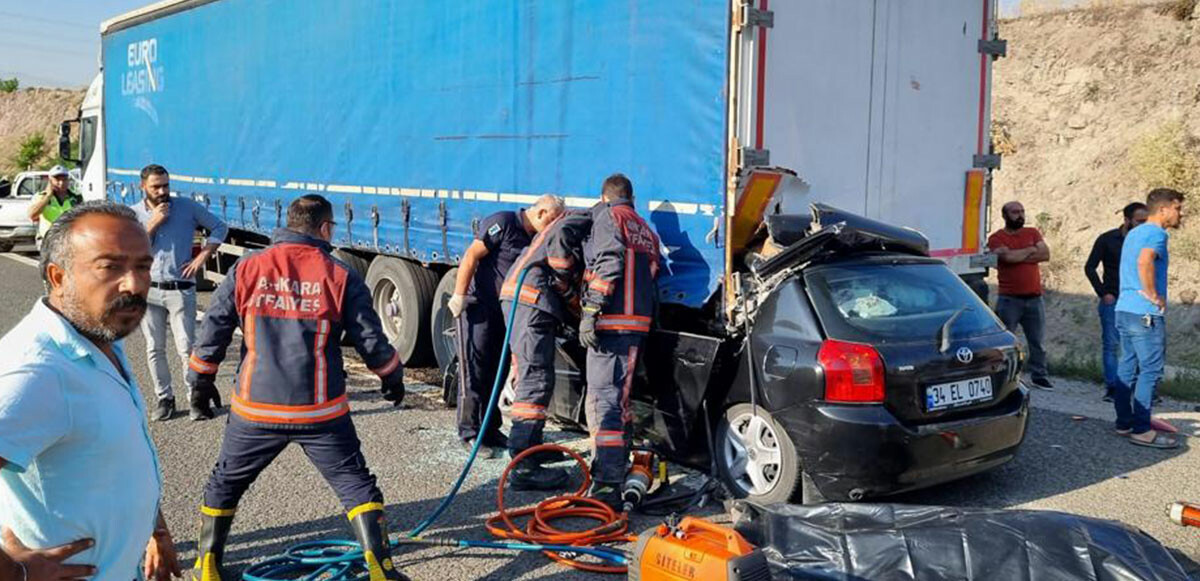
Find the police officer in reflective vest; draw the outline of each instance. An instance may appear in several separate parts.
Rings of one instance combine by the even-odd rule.
[[[631,420],[630,392],[641,349],[651,326],[656,304],[655,280],[660,261],[658,236],[634,209],[632,183],[624,175],[614,174],[604,181],[601,201],[591,209],[592,228],[584,247],[586,288],[583,295],[579,336],[581,344],[587,348],[586,376],[587,382],[586,417],[593,441],[592,488],[588,495],[619,509],[621,486],[628,469]]]
[[[500,359],[500,346],[504,340],[506,319],[499,300],[500,291],[506,275],[514,262],[536,234],[556,219],[564,211],[561,198],[546,194],[527,210],[495,212],[481,222],[476,238],[466,250],[458,268],[454,292],[447,305],[457,322],[459,381],[457,404],[458,431],[464,447],[471,449],[477,436],[483,439],[481,450],[485,457],[497,458],[508,446],[506,437],[500,432],[501,416],[494,411],[488,426],[480,426],[497,376],[504,373]]]
[[[514,378],[515,393],[511,411],[512,425],[508,442],[510,455],[514,457],[525,450],[542,443],[547,405],[553,393],[555,374],[556,332],[560,325],[574,326],[578,318],[579,291],[583,269],[582,243],[590,229],[590,214],[568,211],[538,234],[510,270],[501,291],[505,312],[516,302],[514,326],[510,339],[513,361],[511,372]],[[568,484],[569,476],[565,469],[544,467],[545,462],[561,459],[561,454],[534,454],[513,468],[508,481],[515,490],[556,490]],[[528,267],[529,271],[519,290],[517,284],[521,272]]]
[[[189,380],[194,400],[207,401],[215,395],[215,377],[236,328],[243,330],[242,357],[220,454],[205,489],[201,512],[202,526],[193,578],[216,581],[237,504],[251,483],[289,443],[297,443],[339,496],[364,553],[370,581],[408,579],[391,564],[383,508],[383,496],[367,467],[349,412],[340,343],[344,331],[368,367],[381,378],[384,398],[398,405],[404,396],[403,370],[398,354],[385,337],[364,282],[353,270],[329,255],[335,225],[331,203],[319,195],[304,195],[288,207],[287,228],[275,231],[271,246],[241,258],[215,292],[189,361]]]

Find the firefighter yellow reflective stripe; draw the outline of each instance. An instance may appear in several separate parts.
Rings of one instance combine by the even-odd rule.
[[[200,508],[201,513],[208,516],[217,517],[229,517],[234,516],[236,512],[236,508],[228,509],[222,509],[214,508],[202,505]]]
[[[376,502],[370,502],[359,505],[349,511],[347,516],[350,521],[355,520],[358,516],[371,511],[384,511],[384,504]]]

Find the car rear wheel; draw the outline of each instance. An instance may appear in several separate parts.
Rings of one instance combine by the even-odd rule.
[[[801,499],[801,471],[794,445],[789,436],[769,412],[759,406],[756,411],[752,404],[742,403],[728,409],[718,425],[715,450],[719,472],[734,495],[762,504],[784,503]]]

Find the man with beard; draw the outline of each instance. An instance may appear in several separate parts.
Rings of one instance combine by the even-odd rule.
[[[150,237],[154,262],[152,268],[147,312],[141,325],[147,348],[147,360],[157,399],[154,417],[155,421],[165,421],[174,417],[175,401],[166,348],[167,326],[171,328],[176,352],[186,369],[195,334],[196,308],[195,276],[227,235],[227,226],[203,206],[187,197],[171,196],[169,174],[163,166],[151,164],[145,167],[140,174],[144,200],[131,205]],[[214,418],[213,405],[220,406],[219,398],[208,401],[196,401],[190,406],[189,417],[194,421]],[[196,256],[192,256],[193,240],[198,229],[208,231],[206,243]]]
[[[152,259],[146,233],[130,209],[107,202],[85,203],[58,217],[43,239],[41,271],[48,296],[37,301],[28,315],[0,340],[0,447],[0,579],[36,581],[90,577],[99,581],[126,581],[144,576],[163,581],[180,574],[174,545],[158,506],[162,484],[157,458],[145,417],[145,408],[120,340],[135,329],[145,312]]]
[[[1029,367],[1032,385],[1049,391],[1053,386],[1049,379],[1043,342],[1045,321],[1039,263],[1049,261],[1050,251],[1038,229],[1025,227],[1025,210],[1019,202],[1013,201],[1005,204],[1001,211],[1006,226],[988,238],[988,248],[998,256],[998,267],[999,295],[996,306],[996,312],[1009,331],[1015,334],[1019,325],[1023,331],[1030,352]]]

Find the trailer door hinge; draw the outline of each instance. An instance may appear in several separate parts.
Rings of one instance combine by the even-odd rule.
[[[408,199],[403,199],[401,203],[401,210],[403,227],[404,253],[407,256],[413,256],[412,250],[410,245],[409,236],[411,209],[410,203]]]
[[[996,38],[994,39],[980,39],[978,42],[978,51],[983,54],[992,56],[994,58],[1006,57],[1007,53],[1007,40]]]
[[[993,170],[1001,168],[1001,156],[997,154],[977,154],[973,156],[973,167]]]
[[[740,153],[742,167],[766,166],[770,165],[770,152],[766,149],[741,148]]]
[[[758,9],[754,7],[751,3],[748,2],[742,5],[742,25],[752,27],[773,28],[774,22],[774,11]]]
[[[442,253],[443,259],[449,260],[450,255],[448,245],[448,214],[446,202],[443,200],[439,202],[439,221],[442,239]]]

